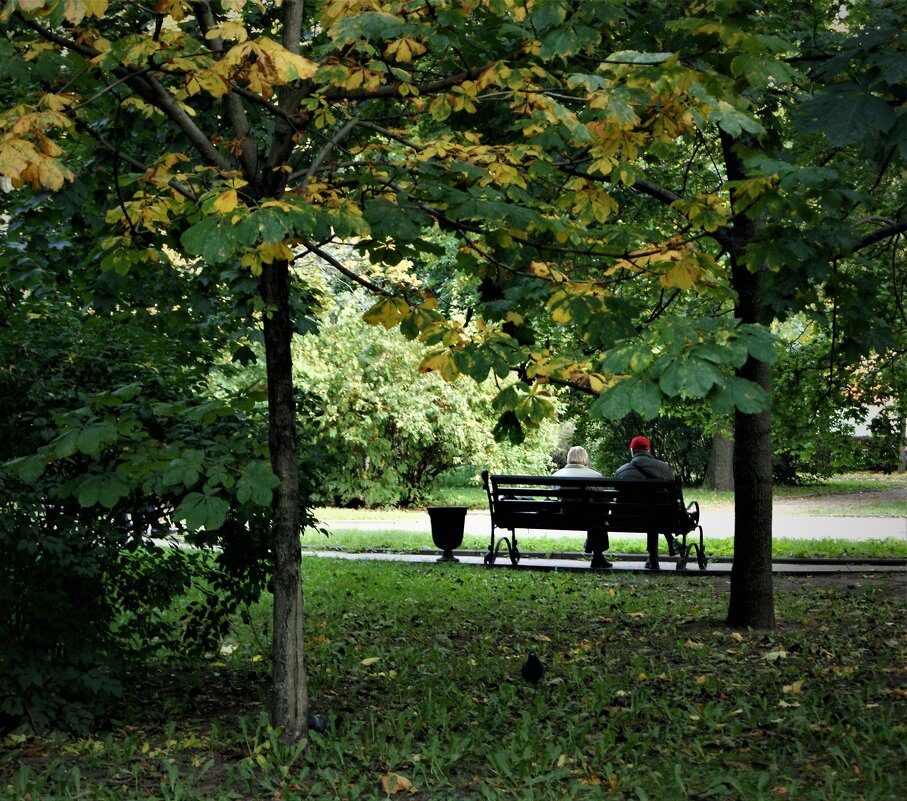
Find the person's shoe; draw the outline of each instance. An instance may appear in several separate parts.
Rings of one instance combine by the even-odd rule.
[[[650,556],[645,563],[644,569],[654,571],[660,570],[660,566],[658,556],[654,557]]]
[[[669,556],[675,556],[679,555],[682,549],[681,544],[679,538],[672,537],[669,542]]]

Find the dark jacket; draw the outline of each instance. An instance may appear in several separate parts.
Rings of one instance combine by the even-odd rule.
[[[649,479],[662,480],[674,480],[674,474],[668,465],[664,462],[656,459],[646,452],[634,455],[631,461],[619,467],[615,473],[615,478],[629,480],[645,480]]]

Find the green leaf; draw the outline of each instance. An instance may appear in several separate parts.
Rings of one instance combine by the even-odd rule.
[[[205,455],[201,450],[187,449],[178,457],[171,461],[164,472],[163,481],[165,486],[183,485],[188,488],[196,484],[202,472]]]
[[[620,419],[633,412],[637,412],[645,419],[652,419],[657,416],[661,408],[662,394],[658,386],[650,380],[645,378],[630,378],[603,392],[590,408],[590,412],[595,416],[605,417],[611,419]]]
[[[606,63],[637,64],[648,65],[661,64],[671,58],[674,54],[670,52],[644,52],[629,50],[617,51],[609,55],[605,60]]]
[[[830,87],[812,98],[801,106],[797,118],[800,129],[807,133],[824,133],[833,145],[841,147],[858,143],[880,132],[890,131],[895,122],[895,110],[882,99],[874,96],[855,84],[849,82]]]
[[[210,216],[184,231],[181,237],[181,243],[188,254],[201,257],[207,262],[213,264],[223,263],[233,256],[237,248],[238,242],[236,230],[239,226],[233,226],[231,222],[221,217]]]
[[[83,454],[92,455],[98,453],[104,445],[114,442],[117,438],[117,429],[114,421],[106,420],[91,423],[78,432],[76,439],[76,449]]]
[[[237,500],[243,504],[249,501],[260,506],[270,506],[272,499],[272,491],[279,483],[279,479],[275,476],[267,462],[260,460],[254,460],[245,466],[237,485]]]
[[[764,411],[769,408],[771,397],[755,383],[738,377],[728,377],[724,385],[718,388],[710,397],[714,410],[720,414],[729,414],[736,409],[746,414],[754,414]]]
[[[99,475],[90,475],[76,485],[74,489],[74,494],[80,505],[85,509],[99,504],[109,509],[113,508],[120,500],[129,495],[130,487],[121,477],[114,473],[107,473]]]
[[[525,433],[514,411],[506,411],[500,417],[493,430],[494,439],[499,442],[506,440],[510,441],[514,445],[519,445],[523,443],[525,439]]]
[[[188,494],[174,511],[174,520],[185,521],[187,527],[191,530],[195,530],[203,528],[209,531],[218,530],[223,524],[230,507],[228,502],[222,498],[213,495],[194,492]]]
[[[690,358],[683,358],[672,361],[659,378],[659,388],[667,395],[673,397],[683,392],[687,395],[693,397],[705,397],[716,383],[720,383],[722,376],[719,370],[711,363],[702,359]]]
[[[7,462],[5,466],[21,480],[29,484],[35,482],[44,472],[46,465],[45,459],[39,454],[34,454],[29,456],[17,458]]]
[[[530,394],[523,397],[515,407],[514,410],[519,421],[527,427],[536,428],[546,419],[553,419],[556,415],[556,409],[551,400],[534,394]]]
[[[740,336],[747,348],[749,355],[756,359],[770,364],[774,362],[776,357],[775,346],[778,339],[771,331],[763,326],[749,324],[741,326],[739,330]]]

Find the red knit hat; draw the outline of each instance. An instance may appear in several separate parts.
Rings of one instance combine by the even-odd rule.
[[[630,450],[650,450],[650,441],[644,436],[635,436],[630,443]]]

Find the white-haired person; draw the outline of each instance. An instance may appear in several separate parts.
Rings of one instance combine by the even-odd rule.
[[[566,465],[552,474],[556,477],[564,477],[587,478],[602,477],[602,474],[589,466],[589,457],[587,451],[582,446],[573,446],[568,450]],[[591,532],[588,532],[586,541],[584,545],[584,552],[591,553],[590,538]],[[603,561],[602,568],[610,568],[614,565],[602,557]],[[605,534],[604,550],[608,549],[610,542],[606,531]]]

